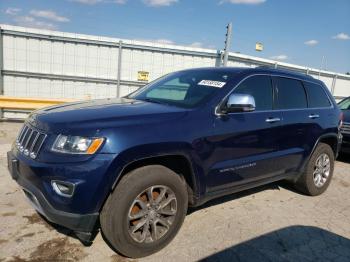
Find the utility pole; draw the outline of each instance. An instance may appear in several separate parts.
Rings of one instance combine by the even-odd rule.
[[[120,98],[120,90],[121,74],[122,58],[122,44],[123,44],[121,40],[119,41],[118,52],[118,65],[117,78],[117,82],[116,97],[119,98]]]
[[[325,64],[325,56],[324,55],[322,56],[321,67],[319,71],[318,79],[320,79],[321,73],[321,71],[325,69],[324,62]]]
[[[229,23],[226,28],[227,28],[225,43],[224,51],[223,56],[223,66],[227,66],[228,57],[229,53],[229,50],[231,46],[232,30],[232,23]]]

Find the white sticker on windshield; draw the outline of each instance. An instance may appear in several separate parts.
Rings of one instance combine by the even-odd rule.
[[[202,80],[197,84],[200,85],[209,86],[218,88],[222,88],[226,83],[226,82],[215,81],[211,80]]]

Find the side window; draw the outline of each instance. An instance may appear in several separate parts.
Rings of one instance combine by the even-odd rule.
[[[256,111],[267,110],[271,110],[272,108],[273,100],[271,78],[268,76],[252,76],[241,83],[233,92],[233,93],[240,94],[248,94],[254,97],[256,105]]]
[[[292,79],[280,77],[276,77],[274,78],[276,85],[277,100],[276,107],[278,109],[292,109],[307,108],[307,101],[305,92],[304,88],[302,84],[299,80]]]
[[[304,82],[304,85],[306,89],[308,95],[309,105],[310,108],[314,108],[327,107],[331,106],[330,102],[325,92],[321,86],[320,85],[308,82]]]

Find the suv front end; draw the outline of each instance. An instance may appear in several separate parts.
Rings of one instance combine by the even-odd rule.
[[[102,196],[107,194],[108,186],[106,182],[105,176],[115,156],[114,154],[102,153],[100,151],[106,141],[105,138],[100,138],[88,140],[80,140],[73,151],[72,146],[72,140],[67,142],[67,136],[46,132],[40,129],[26,121],[17,138],[13,146],[11,151],[7,153],[8,161],[8,167],[12,177],[21,187],[25,195],[31,204],[36,210],[50,221],[68,228],[77,232],[88,233],[93,231],[99,215],[99,211],[104,200]],[[80,150],[91,150],[85,154],[77,151]],[[68,150],[72,150],[72,152],[64,152]]]

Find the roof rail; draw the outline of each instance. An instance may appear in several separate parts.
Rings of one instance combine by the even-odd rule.
[[[306,70],[305,73],[301,72],[302,71],[297,71],[292,69],[286,68],[282,66],[282,68],[280,67],[276,68],[273,64],[273,66],[267,65],[261,65],[263,66],[258,66],[255,68],[264,69],[269,69],[282,72],[286,72],[300,75],[304,77],[306,77],[314,79],[314,77],[308,74]]]

